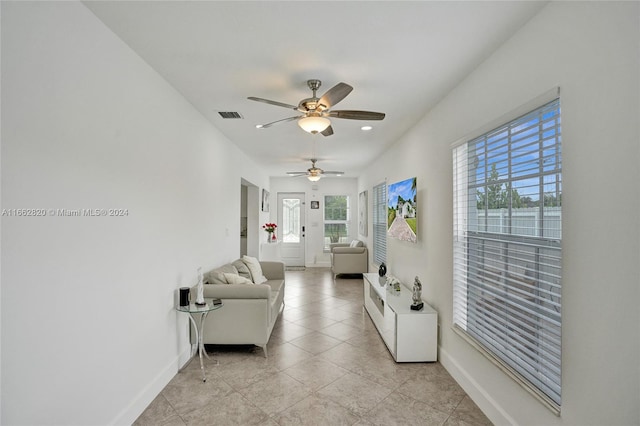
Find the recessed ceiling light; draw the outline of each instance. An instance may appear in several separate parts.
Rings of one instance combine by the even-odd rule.
[[[362,125],[361,130],[366,131],[372,130],[372,126],[363,126]]]

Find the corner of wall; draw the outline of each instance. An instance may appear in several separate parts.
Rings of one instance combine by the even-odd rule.
[[[172,379],[180,368],[188,362],[191,356],[191,344],[183,351],[172,361],[146,386],[142,390],[126,408],[118,414],[111,424],[117,425],[122,424],[133,424],[140,415],[161,392]]]
[[[439,361],[489,419],[495,424],[503,424],[516,425],[517,423],[490,395],[451,355],[439,345],[438,347],[439,355]]]

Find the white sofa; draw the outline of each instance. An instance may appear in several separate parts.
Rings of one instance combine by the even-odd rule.
[[[284,305],[285,280],[284,263],[263,261],[259,262],[262,272],[267,281],[261,284],[247,283],[238,283],[228,284],[229,280],[235,281],[233,275],[254,281],[251,273],[241,258],[232,263],[224,265],[204,274],[204,298],[221,298],[224,306],[208,315],[204,327],[203,344],[252,344],[262,347],[265,357],[267,357],[267,344],[276,321]],[[194,286],[191,291],[193,300],[195,300],[196,289]]]
[[[334,276],[340,274],[353,274],[368,273],[368,252],[362,241],[354,240],[350,243],[331,243],[330,246],[331,266]]]

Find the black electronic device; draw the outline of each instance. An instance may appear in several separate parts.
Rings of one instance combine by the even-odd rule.
[[[182,306],[189,306],[190,300],[190,288],[188,287],[181,287],[179,290],[179,305]]]

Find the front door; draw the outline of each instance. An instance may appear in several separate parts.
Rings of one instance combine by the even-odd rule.
[[[305,266],[305,228],[304,217],[305,193],[278,193],[278,224],[282,224],[277,227],[278,237],[281,244],[281,250],[282,260],[286,266],[302,267]]]

